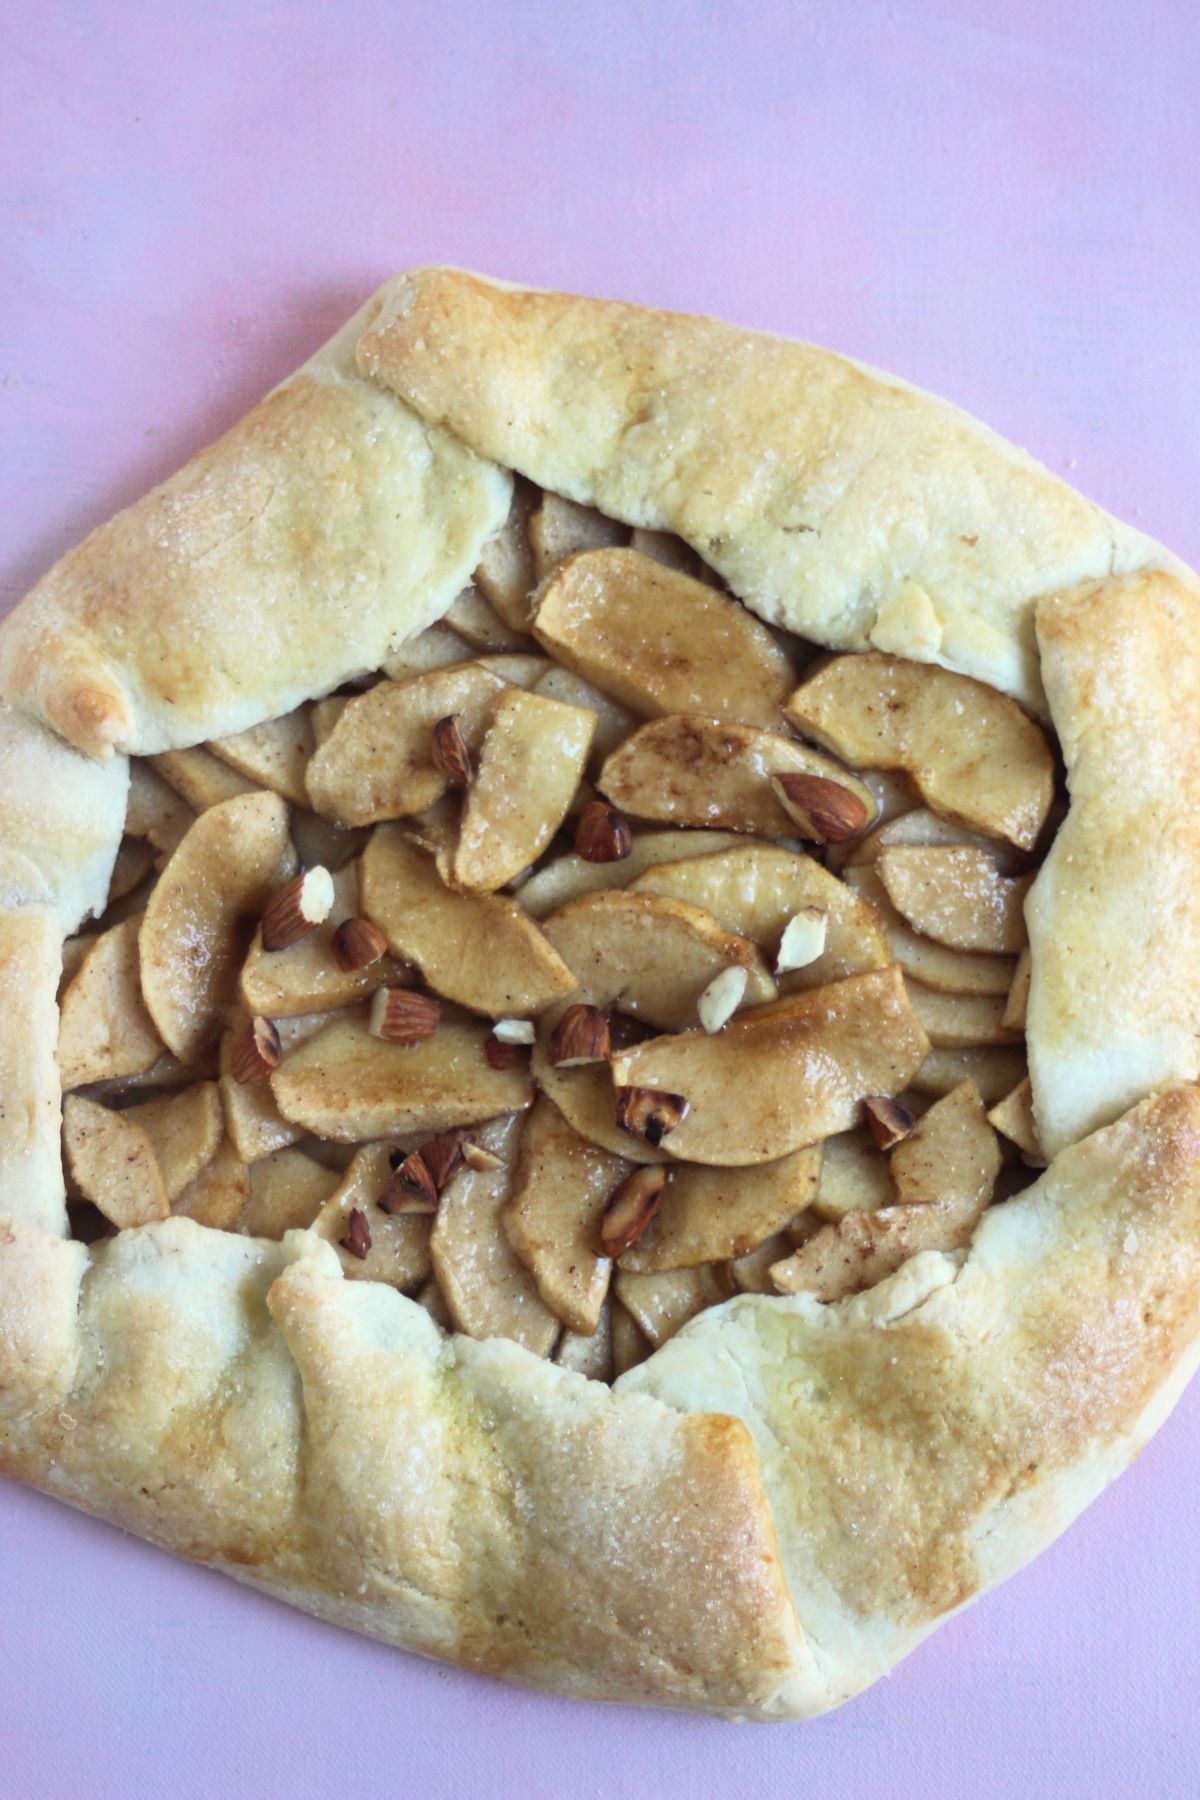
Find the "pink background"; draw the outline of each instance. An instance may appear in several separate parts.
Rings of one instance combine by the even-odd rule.
[[[45,4],[0,10],[4,189],[0,204],[0,568],[6,605],[71,541],[195,450],[315,345],[387,272],[439,258],[518,278],[716,312],[819,339],[927,383],[982,415],[1095,496],[1198,561],[1196,110],[1200,39],[1194,0],[890,0],[724,6],[659,0],[491,4]],[[0,1483],[0,1796],[386,1796],[769,1796],[817,1788],[835,1796],[1168,1796],[1200,1791],[1197,1483],[1200,1392],[1192,1393],[1132,1473],[1030,1572],[947,1628],[884,1685],[831,1720],[766,1730],[559,1703],[423,1664],[331,1630]]]

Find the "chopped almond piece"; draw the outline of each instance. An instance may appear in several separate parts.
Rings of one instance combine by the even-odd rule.
[[[436,721],[432,729],[430,754],[433,765],[445,778],[451,788],[469,788],[473,780],[473,765],[457,715],[450,714]]]
[[[376,926],[366,919],[350,916],[335,927],[331,944],[331,954],[339,970],[344,973],[355,973],[376,963],[387,953],[386,935]]]
[[[673,1168],[654,1222],[621,1254],[619,1268],[643,1274],[743,1258],[805,1211],[816,1194],[822,1158],[821,1146],[814,1146],[757,1167],[732,1171],[683,1163]]]
[[[542,919],[584,893],[633,885],[650,868],[716,852],[746,842],[735,834],[697,830],[646,831],[632,838],[628,858],[605,862],[592,862],[576,853],[558,857],[523,883],[519,891],[520,904],[533,918]],[[726,929],[740,929],[725,921]],[[690,894],[681,894],[681,898],[695,898]]]
[[[450,886],[466,892],[494,892],[539,858],[566,817],[586,763],[593,730],[592,714],[509,686],[497,697],[480,751],[477,776],[465,798],[458,838],[445,871]]]
[[[358,1149],[335,1190],[324,1203],[313,1225],[318,1234],[341,1249],[342,1271],[349,1277],[381,1281],[409,1293],[427,1279],[431,1268],[430,1241],[433,1216],[389,1215],[380,1209],[379,1202],[393,1176],[390,1166],[391,1146],[385,1142],[372,1142]],[[344,1243],[351,1233],[350,1218],[356,1210],[364,1218],[371,1240],[368,1256],[361,1258]]]
[[[989,1111],[988,1118],[992,1126],[1021,1150],[1025,1158],[1035,1166],[1045,1166],[1047,1160],[1039,1139],[1033,1111],[1031,1082],[1028,1077]]]
[[[278,1030],[269,1018],[252,1017],[234,1041],[230,1069],[233,1079],[244,1086],[263,1081],[278,1067],[282,1059],[282,1046]]]
[[[233,1072],[234,1054],[250,1020],[236,1009],[221,1041],[219,1059],[220,1090],[227,1131],[242,1161],[249,1164],[296,1141],[302,1128],[283,1118],[276,1105],[268,1079],[248,1084],[237,1081]],[[281,1020],[277,1026],[283,1055],[307,1035],[313,1035],[326,1021],[328,1015],[318,1014],[312,1020],[301,1018]]]
[[[896,1101],[885,1096],[868,1095],[864,1098],[863,1107],[868,1130],[877,1148],[882,1151],[888,1151],[910,1134],[916,1123],[914,1115]]]
[[[64,1151],[68,1170],[79,1190],[118,1230],[169,1217],[170,1203],[150,1137],[145,1130],[124,1113],[110,1110],[80,1095],[67,1095],[63,1110]]]
[[[1026,945],[1024,902],[1033,876],[1004,877],[988,853],[968,847],[917,847],[891,846],[880,851],[876,864],[890,900],[913,929],[952,949],[1014,955]]]
[[[440,1019],[440,1004],[435,998],[410,989],[385,987],[377,989],[372,1001],[369,1016],[369,1030],[375,1036],[396,1045],[413,1046],[426,1041],[436,1032]]]
[[[250,1198],[235,1228],[244,1235],[280,1240],[288,1230],[306,1228],[314,1223],[331,1194],[339,1187],[339,1175],[297,1148],[287,1146],[256,1162],[249,1170]]]
[[[144,1131],[150,1140],[169,1201],[173,1204],[216,1154],[225,1132],[217,1083],[205,1082],[130,1106],[121,1116]]]
[[[571,1068],[590,1063],[607,1061],[611,1051],[611,1036],[607,1017],[601,1009],[591,1005],[577,1003],[567,1008],[552,1031],[549,1048],[549,1059],[556,1068]]]
[[[511,1246],[533,1275],[541,1298],[572,1332],[594,1332],[608,1288],[611,1269],[609,1256],[601,1250],[602,1221],[610,1196],[631,1170],[629,1162],[609,1154],[575,1133],[551,1102],[542,1095],[523,1122],[509,1196],[500,1218]]]
[[[843,883],[872,904],[893,958],[908,975],[938,992],[1006,996],[1012,979],[1013,960],[1009,957],[953,950],[914,933],[891,904],[877,869],[867,866],[849,866],[843,871]]]
[[[690,1101],[689,1113],[662,1142],[672,1156],[727,1167],[769,1162],[852,1125],[865,1095],[897,1093],[904,1088],[925,1059],[929,1043],[907,1000],[899,971],[895,967],[859,976],[740,1014],[716,1037],[697,1030],[654,1039],[612,1057],[614,1085],[664,1089]]]
[[[498,1019],[493,1026],[492,1036],[500,1043],[510,1045],[530,1046],[536,1041],[536,1032],[533,1023],[526,1019]]]
[[[349,702],[309,762],[307,780],[312,806],[339,825],[356,826],[417,813],[432,805],[446,790],[449,778],[434,762],[434,729],[439,721],[454,715],[468,756],[477,755],[491,704],[504,685],[499,677],[473,663],[463,663],[396,682],[384,681]]]
[[[525,1070],[491,1070],[481,1050],[486,1033],[481,1025],[447,1021],[433,1036],[415,1045],[391,1044],[372,1035],[359,1013],[337,1015],[319,1033],[291,1052],[271,1079],[272,1092],[283,1115],[308,1130],[336,1142],[359,1142],[374,1138],[432,1132],[526,1109],[533,1100],[532,1085]]]
[[[612,1258],[619,1257],[642,1238],[658,1212],[668,1174],[661,1166],[644,1165],[634,1170],[621,1184],[605,1206],[600,1225],[600,1240],[606,1255]]]
[[[722,930],[709,913],[695,905],[654,893],[632,893],[610,890],[581,896],[545,920],[542,928],[548,940],[578,979],[580,991],[588,1003],[604,1009],[611,1006],[664,1030],[679,1029],[695,1021],[698,1000],[715,976],[732,967],[743,971],[748,981],[743,994],[751,1004],[775,998],[775,985],[756,946],[736,934]]]
[[[309,805],[304,773],[314,748],[314,734],[310,706],[303,705],[288,714],[253,727],[235,735],[211,741],[207,748],[238,772],[254,783],[277,793],[290,802],[303,807]]]
[[[339,1246],[356,1260],[365,1261],[372,1250],[372,1236],[366,1214],[359,1209],[351,1208],[346,1221],[347,1227],[345,1234],[339,1241]]]
[[[560,1330],[559,1319],[540,1297],[532,1275],[514,1253],[500,1219],[509,1196],[519,1120],[515,1118],[495,1122],[480,1130],[480,1141],[504,1159],[495,1170],[476,1171],[464,1166],[447,1186],[430,1239],[434,1272],[458,1329],[475,1338],[510,1337],[538,1356],[549,1356]]]
[[[223,1009],[233,997],[243,947],[242,922],[246,915],[261,912],[287,841],[287,808],[277,795],[259,792],[228,800],[202,813],[175,850],[149,899],[139,934],[142,991],[146,1006],[167,1048],[184,1061],[193,1061],[218,1032]]]
[[[912,662],[877,652],[836,656],[791,696],[785,710],[798,729],[855,766],[900,769],[911,776],[929,807],[974,830],[1006,838],[1022,850],[1034,848],[1054,794],[1054,760],[1043,730],[1012,699],[974,679],[931,664]]]
[[[508,1070],[519,1066],[523,1060],[522,1048],[519,1044],[502,1040],[493,1033],[489,1033],[483,1043],[483,1052],[488,1065],[495,1070]]]
[[[609,1063],[591,1063],[571,1067],[554,1065],[549,1058],[549,1049],[558,1020],[554,1009],[539,1020],[539,1036],[532,1055],[532,1071],[540,1089],[551,1098],[575,1130],[599,1146],[638,1164],[664,1162],[665,1154],[642,1138],[628,1135],[616,1124],[616,1098]],[[613,1045],[630,1042],[627,1032],[641,1029],[619,1014],[610,1021]]]
[[[658,1347],[677,1333],[691,1318],[728,1297],[728,1292],[711,1265],[694,1268],[682,1268],[655,1274],[635,1274],[618,1268],[615,1280],[617,1295],[652,1345]]]
[[[631,852],[633,840],[629,823],[617,809],[599,800],[588,801],[580,814],[575,837],[576,854],[586,863],[602,864],[626,861]]]
[[[697,1005],[698,1020],[702,1028],[710,1034],[720,1031],[738,1009],[746,995],[749,973],[743,965],[723,969],[711,979],[700,995]]]
[[[568,557],[584,552],[627,543],[629,534],[627,527],[612,520],[596,510],[551,493],[545,493],[529,518],[527,529],[537,581],[541,581]]]
[[[327,919],[308,936],[284,950],[268,951],[257,933],[242,968],[239,984],[240,999],[251,1013],[281,1019],[332,1010],[370,996],[380,985],[395,981],[403,974],[385,954],[388,941],[377,926],[365,920],[352,920],[357,903],[358,871],[353,865],[340,870],[332,877],[333,899]],[[379,944],[379,952],[365,962],[343,969],[336,950],[340,935],[351,920],[361,929],[357,939],[370,947]]]
[[[730,596],[632,549],[610,548],[571,557],[540,590],[533,628],[536,637],[560,663],[605,691],[642,718],[689,712],[773,728],[795,676],[794,668],[768,627]]]
[[[687,1115],[690,1103],[685,1096],[661,1089],[642,1086],[620,1085],[615,1088],[615,1119],[618,1129],[657,1148],[671,1131],[675,1130]]]
[[[57,1058],[63,1089],[68,1091],[83,1084],[141,1074],[151,1069],[163,1052],[164,1045],[143,1002],[138,949],[141,916],[134,916],[94,939],[86,949],[77,973],[64,991],[61,1003]]]
[[[393,952],[415,963],[428,985],[442,995],[493,1017],[535,1013],[574,990],[574,979],[561,958],[517,902],[500,896],[452,894],[440,881],[433,860],[407,838],[398,826],[379,827],[360,859],[360,904],[362,912],[386,932]]]
[[[439,1193],[432,1174],[421,1152],[415,1151],[403,1158],[379,1197],[378,1204],[381,1210],[392,1216],[431,1216],[436,1213]]]
[[[713,826],[769,837],[792,836],[794,822],[774,792],[770,778],[797,773],[828,779],[862,802],[864,828],[875,820],[875,802],[864,784],[822,753],[783,735],[748,725],[715,721],[697,714],[675,714],[640,727],[605,763],[597,783],[607,799],[635,817],[676,825]]]
[[[840,845],[860,836],[865,831],[871,816],[869,800],[837,780],[805,772],[777,772],[770,777],[773,791],[801,837],[820,843]]]
[[[326,868],[318,866],[299,872],[272,896],[264,910],[260,928],[262,948],[270,954],[288,949],[310,937],[328,917],[334,902],[333,880]]]

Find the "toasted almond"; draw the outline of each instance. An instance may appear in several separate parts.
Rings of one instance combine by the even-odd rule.
[[[235,1081],[243,1085],[249,1085],[266,1080],[282,1061],[282,1047],[279,1032],[271,1019],[256,1017],[248,1021],[233,1047],[230,1071]]]
[[[414,1214],[433,1214],[437,1208],[439,1189],[422,1152],[416,1150],[403,1159],[380,1195],[378,1204],[384,1212],[395,1215]]]
[[[737,1010],[745,994],[749,977],[746,967],[730,967],[720,971],[706,986],[700,996],[697,1009],[700,1024],[707,1033],[712,1034],[720,1031]]]
[[[784,929],[775,960],[775,971],[777,975],[810,965],[824,954],[828,930],[828,915],[818,907],[804,907],[794,914]]]
[[[358,1208],[352,1208],[348,1216],[346,1233],[339,1241],[342,1248],[359,1260],[365,1260],[369,1254],[372,1247],[372,1237],[366,1214]]]
[[[496,1021],[493,1027],[493,1035],[501,1044],[528,1046],[535,1042],[536,1034],[534,1026],[530,1020],[515,1018],[505,1018]]]
[[[908,1136],[916,1124],[914,1115],[892,1098],[882,1095],[865,1096],[863,1103],[867,1126],[876,1145],[881,1150],[888,1150]]]
[[[411,989],[385,987],[377,990],[372,1002],[369,1018],[369,1030],[375,1036],[400,1045],[414,1045],[425,1041],[436,1031],[440,1017],[440,1003],[434,998]]]
[[[658,1211],[668,1175],[662,1165],[644,1165],[636,1170],[618,1188],[604,1209],[600,1230],[601,1243],[605,1254],[614,1259],[636,1242]]]
[[[438,719],[432,727],[431,759],[434,766],[453,787],[467,788],[473,779],[471,759],[457,715],[451,714]]]
[[[493,1033],[484,1040],[483,1049],[485,1058],[491,1068],[498,1070],[507,1070],[516,1066],[521,1060],[521,1050],[518,1044],[503,1041]]]
[[[581,814],[576,828],[575,844],[576,852],[586,863],[605,863],[623,860],[630,855],[633,840],[629,822],[619,810],[602,801],[590,801]]]
[[[662,1090],[633,1086],[623,1086],[616,1089],[616,1122],[620,1130],[645,1140],[655,1147],[659,1146],[666,1135],[679,1125],[688,1113],[690,1103],[685,1097]]]
[[[436,1191],[439,1195],[464,1159],[462,1134],[453,1129],[438,1133],[420,1146],[420,1154],[431,1176]]]
[[[549,1060],[555,1067],[573,1067],[607,1060],[611,1052],[611,1039],[608,1019],[600,1008],[582,1003],[575,1003],[566,1009],[550,1037]]]
[[[462,1161],[474,1172],[491,1172],[500,1168],[505,1160],[499,1154],[468,1135],[461,1138]]]
[[[331,948],[333,959],[341,971],[350,973],[370,966],[383,957],[387,950],[387,937],[372,921],[359,917],[352,917],[343,921],[334,932]]]
[[[821,843],[842,844],[862,834],[869,821],[868,808],[859,795],[833,780],[801,771],[781,771],[769,777],[774,793],[803,836]]]
[[[271,898],[263,913],[261,925],[263,948],[269,952],[280,951],[300,942],[316,931],[328,916],[334,902],[334,889],[331,875],[323,865],[301,871]]]

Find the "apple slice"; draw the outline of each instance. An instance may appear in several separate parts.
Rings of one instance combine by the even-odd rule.
[[[723,1265],[723,1270],[738,1292],[771,1295],[777,1295],[778,1291],[770,1275],[771,1268],[788,1257],[796,1246],[786,1232],[776,1232],[746,1254]]]
[[[212,740],[207,747],[232,768],[257,785],[271,790],[298,806],[308,806],[305,772],[314,748],[314,734],[310,706],[302,705],[290,713],[222,739]]]
[[[194,1061],[220,1030],[223,1010],[233,997],[245,945],[243,923],[246,916],[261,913],[282,855],[289,849],[286,806],[279,795],[258,791],[221,802],[201,813],[174,852],[150,896],[139,932],[141,983],[146,1006],[166,1047],[184,1062]]]
[[[1028,946],[1020,952],[1005,1004],[1002,1022],[1006,1028],[1023,1032],[1026,1028],[1031,976],[1031,953]]]
[[[488,653],[530,650],[534,648],[526,629],[514,629],[496,610],[474,584],[468,584],[454,599],[444,616],[444,624],[455,631],[474,651]]]
[[[1027,860],[1002,840],[974,832],[918,804],[914,789],[913,806],[897,814],[880,820],[868,835],[854,843],[846,860],[851,865],[874,864],[884,849],[920,847],[967,848],[986,854],[1002,876],[1019,874]],[[868,771],[862,779],[874,788],[874,777]]]
[[[673,862],[733,847],[746,841],[737,833],[696,830],[645,831],[633,836],[629,856],[614,861],[592,862],[574,853],[560,856],[535,873],[518,891],[522,907],[534,918],[542,919],[582,894],[617,887],[630,886],[645,870],[662,863]]]
[[[461,1167],[443,1191],[433,1229],[430,1247],[434,1272],[457,1329],[474,1338],[509,1337],[537,1355],[548,1357],[560,1332],[560,1321],[540,1297],[532,1275],[513,1251],[500,1219],[509,1195],[520,1120],[512,1118],[496,1121],[478,1133],[478,1141],[502,1160],[494,1170]]]
[[[411,677],[472,660],[471,646],[446,624],[437,623],[406,641],[382,661],[381,667],[384,674],[391,681],[402,682]],[[337,696],[331,699],[317,703],[314,720],[318,745],[323,742],[348,702],[348,697]]]
[[[222,1105],[227,1131],[241,1160],[250,1164],[294,1142],[302,1135],[302,1127],[283,1117],[276,1105],[268,1080],[246,1083],[236,1080],[232,1073],[234,1053],[250,1019],[241,1008],[232,1008],[229,1014],[229,1023],[221,1040],[218,1064]],[[320,1014],[280,1020],[278,1030],[284,1054],[324,1027],[331,1015]]]
[[[195,1223],[217,1230],[232,1230],[250,1198],[249,1173],[229,1138],[224,1138],[213,1156],[176,1198],[171,1207],[172,1214],[191,1218]]]
[[[669,568],[716,587],[722,586],[721,579],[683,539],[672,532],[634,527],[630,535],[631,548]]]
[[[612,1006],[662,1030],[680,1030],[696,1022],[698,1001],[706,986],[725,968],[740,968],[748,973],[744,1003],[753,1004],[775,998],[775,985],[754,945],[735,933],[724,931],[704,908],[658,894],[636,894],[611,890],[582,896],[543,921],[544,934],[578,979],[578,997],[605,1010]]]
[[[427,1279],[431,1269],[430,1240],[433,1220],[430,1215],[385,1212],[378,1203],[392,1179],[393,1145],[378,1141],[358,1148],[336,1188],[322,1206],[312,1228],[337,1248],[345,1277],[380,1281],[408,1293]],[[351,1211],[360,1211],[367,1221],[370,1242],[365,1257],[347,1251]]]
[[[237,772],[206,748],[195,747],[159,753],[147,759],[149,768],[160,776],[177,794],[195,815],[227,800],[255,791],[259,784]]]
[[[388,1042],[370,1033],[365,1015],[356,1011],[337,1014],[321,1031],[287,1055],[269,1082],[283,1117],[320,1136],[342,1143],[441,1130],[528,1108],[534,1096],[528,1073],[520,1064],[503,1070],[491,1067],[483,1050],[488,1028],[475,1023],[443,1022],[431,1036],[412,1046]]]
[[[125,1108],[124,1119],[140,1127],[150,1140],[169,1201],[173,1204],[215,1155],[224,1135],[224,1123],[217,1083],[205,1081]]]
[[[771,1267],[771,1277],[780,1292],[809,1292],[824,1301],[837,1300],[876,1284],[921,1250],[954,1251],[968,1243],[991,1197],[1002,1164],[995,1134],[988,1123],[979,1093],[968,1081],[931,1108],[917,1126],[890,1154],[898,1204],[878,1210],[856,1210],[846,1213],[838,1224],[826,1225],[789,1258]]]
[[[849,1213],[861,1210],[877,1210],[895,1203],[896,1196],[887,1155],[879,1150],[864,1124],[824,1140],[819,1186],[812,1203],[813,1212],[826,1221],[838,1222]]]
[[[616,1294],[650,1344],[656,1348],[673,1336],[692,1318],[729,1297],[730,1286],[711,1265],[691,1268],[681,1268],[654,1274],[638,1274],[618,1269],[615,1280]]]
[[[673,863],[653,865],[628,885],[631,893],[651,892],[670,896],[707,909],[722,927],[754,942],[773,960],[788,922],[808,907],[825,916],[824,950],[812,961],[778,975],[780,991],[791,992],[818,986],[888,964],[891,956],[874,910],[811,857],[779,847],[741,842],[730,849]]]
[[[987,1107],[995,1105],[1017,1086],[1027,1073],[1025,1054],[1021,1049],[983,1047],[957,1050],[945,1048],[932,1049],[913,1078],[912,1085],[916,1092],[941,1098],[964,1082],[974,1083]]]
[[[842,843],[827,845],[825,852],[826,866],[837,874],[848,864],[869,859],[864,850],[888,825],[920,807],[920,796],[909,777],[899,770],[859,770],[855,771],[875,802],[876,811],[872,828],[866,836],[852,838]]]
[[[894,1095],[906,1086],[926,1057],[929,1043],[907,998],[901,973],[895,966],[857,976],[741,1014],[715,1036],[693,1031],[654,1039],[613,1056],[613,1086],[664,1091],[687,1099],[689,1111],[661,1143],[672,1157],[726,1167],[766,1163],[856,1124],[860,1102],[866,1095]]]
[[[612,1309],[612,1338],[614,1379],[643,1362],[652,1354],[654,1347],[630,1312],[614,1296],[611,1301]]]
[[[988,1111],[988,1119],[992,1126],[1020,1149],[1026,1162],[1036,1167],[1046,1167],[1047,1159],[1039,1138],[1033,1111],[1031,1082],[1028,1077]]]
[[[1003,1026],[1005,1002],[1002,998],[973,994],[948,994],[929,988],[906,976],[909,999],[932,1045],[939,1048],[960,1049],[1011,1044],[1020,1040],[1021,1033]]]
[[[96,937],[85,949],[77,973],[66,987],[61,1000],[57,1059],[63,1091],[93,1082],[146,1073],[163,1053],[163,1043],[142,998],[138,942],[142,919],[138,914]]]
[[[532,1072],[539,1088],[553,1101],[575,1131],[595,1145],[637,1164],[666,1162],[666,1153],[641,1138],[633,1137],[617,1128],[615,1112],[616,1099],[609,1063],[601,1062],[572,1066],[557,1066],[550,1061],[550,1046],[565,1005],[557,1005],[540,1018],[531,1061]],[[616,1014],[610,1022],[613,1046],[642,1041],[645,1033],[626,1015]]]
[[[529,520],[540,499],[540,491],[519,476],[515,480],[510,511],[502,528],[485,546],[474,574],[474,583],[512,630],[528,631],[531,615],[531,594],[538,581],[532,548],[529,541]]]
[[[509,1197],[500,1218],[512,1249],[531,1272],[541,1298],[572,1333],[590,1334],[596,1330],[609,1285],[612,1262],[600,1249],[600,1222],[605,1203],[634,1167],[629,1161],[604,1151],[576,1133],[549,1099],[541,1096],[524,1120]]]
[[[583,552],[627,543],[629,534],[628,529],[592,508],[551,493],[545,493],[529,517],[527,529],[537,581],[542,581],[568,557]]]
[[[1023,907],[1033,874],[1011,877],[1001,874],[989,853],[969,846],[893,846],[881,849],[876,864],[889,899],[914,930],[954,950],[1017,955],[1027,941]]]
[[[163,859],[173,851],[195,818],[195,813],[172,787],[141,758],[130,760],[130,783],[126,809],[125,830],[128,835],[148,841]]]
[[[170,1204],[152,1143],[147,1132],[121,1112],[112,1110],[80,1095],[67,1095],[63,1109],[63,1142],[67,1168],[80,1193],[120,1230],[169,1217]]]
[[[510,651],[479,654],[474,658],[475,666],[499,677],[507,684],[531,691],[553,667],[552,660],[534,648],[527,651]]]
[[[304,1229],[313,1225],[330,1196],[339,1185],[339,1175],[298,1148],[285,1147],[256,1162],[249,1170],[250,1199],[235,1225],[239,1234],[279,1241],[290,1229]]]
[[[595,716],[595,728],[589,760],[589,771],[597,774],[603,762],[638,725],[637,717],[596,686],[564,667],[551,663],[547,671],[538,678],[533,691],[538,694],[590,712]]]
[[[870,826],[876,815],[875,801],[866,786],[837,762],[784,735],[736,722],[725,723],[695,714],[677,714],[646,723],[608,758],[598,780],[599,789],[613,804],[636,817],[681,826],[716,827],[773,838],[795,836],[797,823],[774,794],[772,776],[804,774],[832,783],[850,796],[863,815],[863,830]]]
[[[509,686],[495,700],[481,747],[475,779],[466,792],[458,838],[448,862],[448,885],[469,893],[494,892],[531,865],[544,850],[567,815],[584,770],[595,726],[592,713]]]
[[[370,996],[378,986],[403,979],[404,973],[388,955],[357,969],[343,970],[335,959],[333,946],[336,929],[358,911],[358,872],[352,863],[333,874],[334,903],[326,920],[311,935],[280,951],[267,951],[263,948],[261,927],[256,933],[241,970],[239,985],[240,998],[248,1013],[276,1020],[334,1010]]]
[[[1006,839],[1025,851],[1035,846],[1054,794],[1054,760],[1044,731],[1013,699],[970,677],[929,664],[906,661],[877,651],[835,657],[791,696],[785,710],[791,721],[806,735],[855,766],[900,769],[909,774],[930,808],[976,831]]]
[[[1011,957],[953,950],[915,933],[892,905],[877,869],[872,866],[854,866],[844,869],[841,880],[875,908],[892,956],[908,976],[939,992],[986,995],[1000,998],[1008,993],[1015,967]]]
[[[775,1162],[738,1170],[710,1168],[695,1164],[679,1164],[671,1170],[658,1212],[633,1245],[619,1257],[619,1269],[645,1274],[743,1258],[805,1211],[817,1192],[822,1157],[819,1144],[793,1153]]]
[[[611,1382],[615,1375],[612,1326],[613,1302],[606,1297],[594,1332],[585,1335],[565,1330],[554,1353],[554,1361],[563,1367],[597,1381]]]
[[[777,728],[782,704],[795,679],[795,668],[766,625],[728,595],[632,549],[617,548],[576,555],[562,565],[541,590],[533,626],[535,636],[557,660],[643,718],[688,712]]]
[[[320,813],[343,826],[363,825],[417,813],[432,805],[448,788],[448,776],[434,761],[434,728],[442,718],[455,717],[469,755],[477,754],[492,704],[504,685],[499,677],[469,661],[398,681],[384,681],[349,702],[315,752],[308,766],[307,781],[311,805]]]
[[[396,825],[378,827],[359,860],[359,900],[361,912],[383,930],[394,954],[418,966],[426,982],[440,994],[493,1018],[530,1016],[575,990],[575,979],[552,945],[516,900],[494,895],[463,895],[449,891],[440,880],[433,860]]]

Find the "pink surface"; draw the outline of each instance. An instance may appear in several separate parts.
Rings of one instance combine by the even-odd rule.
[[[816,338],[927,383],[981,415],[1194,562],[1200,559],[1195,300],[1200,269],[1195,162],[1200,36],[1193,0],[1049,4],[1044,0],[895,0],[890,4],[443,4],[168,4],[8,7],[0,17],[4,191],[0,203],[0,566],[5,604],[86,529],[176,465],[310,350],[387,272],[414,261],[442,258],[512,277],[710,311]],[[0,1797],[378,1795],[763,1796],[819,1789],[838,1796],[1180,1796],[1200,1789],[1197,1487],[1200,1392],[1193,1392],[1133,1471],[1034,1569],[946,1628],[880,1688],[828,1721],[768,1731],[561,1703],[438,1669],[331,1630],[0,1483]]]

